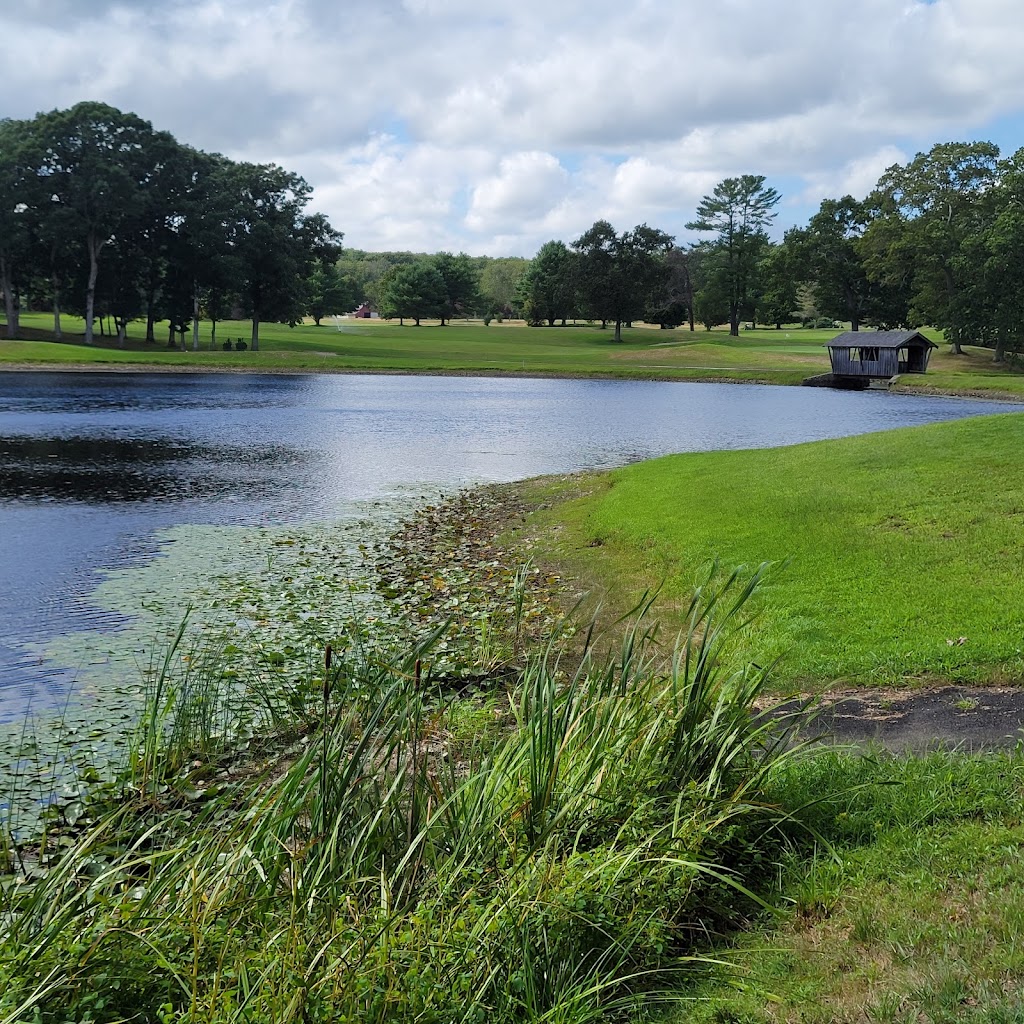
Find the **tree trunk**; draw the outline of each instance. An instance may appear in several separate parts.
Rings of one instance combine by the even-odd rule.
[[[173,322],[169,322],[169,330],[167,348],[172,349],[176,347],[175,334],[175,326]]]
[[[193,294],[192,342],[193,351],[199,351],[199,321],[200,309],[198,289],[194,285]]]
[[[855,332],[859,332],[859,320],[855,315],[851,319],[851,331]]]
[[[121,349],[125,349],[126,327],[127,320],[120,318],[115,318],[115,322],[117,326],[117,335],[118,347]]]
[[[7,339],[15,339],[19,337],[20,330],[18,305],[7,259],[0,258],[0,289],[3,293],[4,298],[5,312],[7,320]]]
[[[686,268],[685,279],[684,283],[688,313],[689,329],[692,333],[695,331],[694,299],[692,282],[687,261]]]
[[[61,297],[60,278],[56,275],[52,276],[53,294],[54,336],[56,340],[62,340],[61,309],[60,301]]]
[[[951,271],[948,266],[943,266],[943,273],[946,289],[948,299],[951,305],[957,293],[956,284]],[[950,341],[952,354],[959,355],[963,354],[961,346],[962,340],[962,333],[959,329],[955,329],[951,332],[952,336]]]
[[[216,335],[217,319],[211,319],[211,336],[210,349],[215,351],[216,347]]]
[[[730,336],[739,338],[739,313],[738,304],[736,305],[732,305],[730,309]]]
[[[621,320],[616,319],[615,324],[615,329],[613,341],[616,342],[621,342],[622,338],[621,334],[622,322]]]
[[[996,339],[993,359],[993,363],[998,364],[1002,364],[1005,360],[1005,350],[1006,348],[1005,339],[1000,332]]]
[[[321,325],[321,321],[322,317],[315,315],[313,317],[315,326],[319,327]]]
[[[260,322],[258,313],[254,313],[252,320],[251,343],[251,347],[252,351],[259,351],[259,326]]]
[[[89,258],[89,271],[87,284],[85,330],[84,340],[86,345],[92,345],[94,340],[95,293],[98,274],[98,265],[99,255],[104,243],[97,243],[94,234],[90,233],[87,239],[87,246]]]
[[[155,343],[155,299],[154,294],[152,291],[146,295],[147,314],[146,333],[145,340],[151,343]]]

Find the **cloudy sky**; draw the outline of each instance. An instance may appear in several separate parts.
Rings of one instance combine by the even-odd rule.
[[[764,174],[784,195],[776,228],[804,222],[822,197],[866,193],[884,168],[940,141],[991,139],[1009,153],[1024,144],[1024,9],[1019,0],[279,0],[0,0],[0,38],[13,42],[16,59],[4,61],[0,116],[21,117],[92,98],[135,112],[190,144],[241,159],[276,162],[305,176],[315,187],[314,203],[356,248],[532,255],[547,238],[573,239],[601,216],[621,230],[643,221],[684,238],[697,201],[720,179],[742,173]]]

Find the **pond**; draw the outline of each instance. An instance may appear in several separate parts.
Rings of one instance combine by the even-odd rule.
[[[18,721],[28,709],[59,707],[84,679],[101,688],[113,672],[134,672],[144,643],[119,663],[103,643],[122,634],[142,610],[156,604],[173,619],[193,600],[187,587],[205,573],[231,571],[250,536],[292,524],[349,522],[349,541],[332,541],[340,555],[367,529],[385,530],[431,495],[468,485],[617,465],[672,452],[776,446],[1020,408],[991,402],[781,387],[655,382],[365,375],[0,373],[0,649],[0,721]]]

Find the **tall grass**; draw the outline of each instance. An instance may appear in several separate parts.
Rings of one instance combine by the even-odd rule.
[[[707,955],[707,937],[758,904],[742,868],[750,851],[778,841],[772,826],[781,814],[761,802],[765,773],[792,753],[780,739],[780,726],[754,711],[769,670],[728,661],[732,632],[745,626],[743,606],[758,581],[734,576],[697,592],[674,657],[666,659],[643,616],[628,632],[619,654],[601,657],[592,639],[570,669],[556,642],[527,660],[516,690],[508,694],[516,724],[467,763],[451,754],[443,703],[425,670],[430,642],[387,664],[352,643],[327,669],[318,725],[247,790],[244,800],[168,805],[155,821],[133,806],[121,809],[88,833],[37,883],[7,894],[0,1020],[318,1021],[584,1021],[670,997],[679,976]],[[147,752],[147,781],[162,770]]]

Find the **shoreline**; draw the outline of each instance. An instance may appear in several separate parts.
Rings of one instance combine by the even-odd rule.
[[[780,382],[761,377],[745,378],[725,375],[707,376],[690,376],[659,374],[623,374],[582,371],[568,371],[428,368],[416,369],[351,367],[294,367],[200,366],[193,364],[174,366],[163,364],[129,363],[125,364],[109,363],[0,363],[0,373],[100,373],[129,375],[154,374],[247,374],[292,376],[299,375],[361,375],[489,378],[571,380],[640,381],[666,383],[709,383],[788,387],[801,387],[803,382]],[[1010,392],[981,390],[976,388],[952,389],[899,383],[888,389],[887,393],[931,397],[957,398],[1024,405],[1024,396]]]

